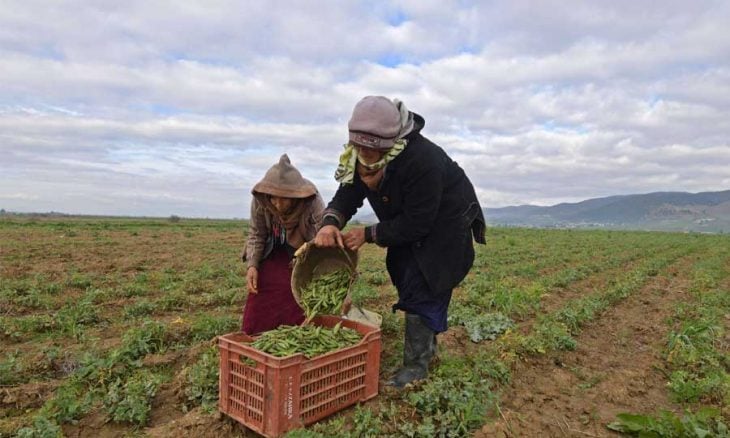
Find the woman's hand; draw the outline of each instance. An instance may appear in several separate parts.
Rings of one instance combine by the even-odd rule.
[[[315,237],[314,242],[315,246],[320,247],[333,247],[337,246],[343,249],[344,245],[342,235],[340,231],[336,226],[332,225],[326,225],[320,229]]]
[[[350,230],[343,235],[345,245],[352,251],[357,251],[365,242],[365,228],[360,227]]]
[[[252,266],[248,268],[246,276],[247,286],[248,292],[254,294],[258,293],[258,271],[256,267]]]

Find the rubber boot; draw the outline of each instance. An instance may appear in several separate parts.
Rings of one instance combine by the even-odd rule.
[[[419,315],[407,313],[405,317],[405,332],[404,355],[403,367],[399,369],[388,384],[398,388],[402,388],[409,383],[426,378],[428,374],[428,366],[436,351],[435,332],[425,325]]]

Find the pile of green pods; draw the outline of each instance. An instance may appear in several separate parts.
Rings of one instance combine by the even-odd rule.
[[[277,357],[284,357],[301,353],[307,358],[311,358],[336,350],[357,344],[362,336],[355,330],[344,327],[339,323],[332,328],[321,326],[282,326],[264,333],[251,343],[251,347]]]
[[[314,278],[304,287],[300,290],[299,303],[305,314],[306,321],[311,320],[314,316],[322,314],[338,314],[343,303],[347,295],[351,281],[351,273],[346,269],[341,269]]]

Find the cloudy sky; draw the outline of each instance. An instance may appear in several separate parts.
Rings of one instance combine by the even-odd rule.
[[[530,204],[548,205],[602,196],[660,191],[709,191],[730,189],[730,4],[727,0],[497,1],[228,1],[76,1],[0,0],[0,208],[13,211],[53,211],[92,214],[216,217],[248,217],[250,189],[284,151],[328,199],[337,187],[332,176],[353,105],[366,94],[397,97],[426,118],[425,135],[442,146],[469,174],[484,207]]]

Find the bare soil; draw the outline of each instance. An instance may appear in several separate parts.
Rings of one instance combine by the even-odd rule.
[[[601,437],[618,435],[606,428],[607,424],[615,420],[616,415],[623,412],[650,413],[665,409],[681,412],[679,406],[671,401],[666,386],[667,378],[661,366],[668,333],[667,318],[671,316],[676,303],[688,300],[688,271],[691,267],[691,260],[685,258],[669,268],[665,274],[655,277],[645,286],[620,303],[610,308],[577,336],[578,346],[575,351],[558,353],[529,359],[517,364],[511,384],[503,389],[499,419],[476,433],[476,437],[506,436],[513,437]]]

